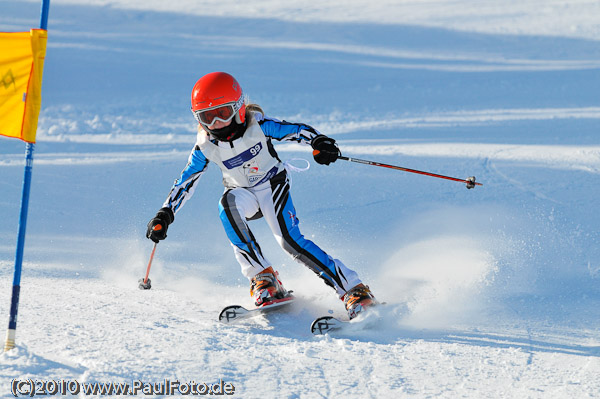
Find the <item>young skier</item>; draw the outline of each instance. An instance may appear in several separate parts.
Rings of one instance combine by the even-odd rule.
[[[266,117],[258,105],[246,104],[241,87],[234,77],[224,72],[212,72],[200,78],[194,86],[191,97],[191,109],[199,124],[196,144],[180,177],[175,182],[163,206],[148,224],[147,237],[156,243],[166,238],[168,226],[174,221],[175,215],[184,203],[192,197],[197,182],[211,161],[219,166],[222,172],[225,191],[221,198],[219,206],[221,220],[243,274],[250,280],[251,290],[256,306],[263,306],[288,295],[271,264],[264,256],[246,221],[264,217],[281,247],[295,259],[309,268],[333,288],[344,302],[349,318],[353,318],[365,308],[375,303],[374,296],[358,277],[357,273],[346,266],[338,259],[334,259],[300,233],[299,222],[289,191],[290,185],[285,167],[272,146],[272,140],[285,140],[312,145],[315,162],[327,165],[337,160],[339,151],[334,139],[325,136],[306,124],[288,122]]]

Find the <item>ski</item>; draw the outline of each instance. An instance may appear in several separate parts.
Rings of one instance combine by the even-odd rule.
[[[351,323],[348,321],[338,319],[332,316],[323,316],[314,320],[311,325],[311,333],[315,335],[322,335],[332,331],[340,330],[344,328],[346,324]]]
[[[358,331],[372,328],[380,323],[383,317],[375,312],[366,312],[361,314],[351,321],[346,319],[341,319],[331,316],[325,316],[319,317],[312,322],[311,327],[311,333],[315,335],[323,335],[335,331],[339,332],[343,330]],[[376,306],[386,305],[386,301],[381,303],[377,303]]]
[[[219,321],[226,323],[234,322],[235,321],[252,317],[270,312],[276,310],[278,310],[294,302],[294,295],[288,295],[286,297],[272,301],[260,307],[251,309],[247,309],[239,305],[231,305],[224,308],[219,315]]]

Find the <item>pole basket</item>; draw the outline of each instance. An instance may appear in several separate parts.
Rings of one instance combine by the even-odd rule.
[[[139,288],[143,290],[147,290],[151,289],[151,281],[148,277],[148,279],[146,279],[143,278],[138,281],[139,283]]]

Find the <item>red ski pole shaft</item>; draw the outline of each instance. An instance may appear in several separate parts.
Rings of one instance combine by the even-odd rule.
[[[466,183],[468,188],[472,188],[476,185],[482,186],[482,184],[475,181],[475,177],[470,177],[466,179],[462,179],[446,176],[428,172],[412,169],[371,161],[348,157],[343,156],[339,156],[338,160],[339,159],[359,163],[370,165],[383,167],[413,173],[435,177],[459,182]]]
[[[144,282],[145,285],[148,281],[149,274],[151,266],[156,249],[157,245],[157,243],[154,243],[147,268],[146,274],[143,282]]]

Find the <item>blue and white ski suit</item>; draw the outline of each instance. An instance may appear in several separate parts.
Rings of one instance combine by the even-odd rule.
[[[243,273],[249,279],[272,265],[264,256],[246,221],[264,217],[281,247],[294,258],[308,267],[336,290],[340,297],[361,282],[355,272],[347,267],[338,259],[334,259],[311,241],[306,239],[299,230],[299,221],[289,192],[290,184],[284,165],[272,146],[271,139],[292,141],[307,144],[320,133],[308,125],[288,122],[266,117],[257,112],[248,112],[247,128],[243,136],[230,142],[213,140],[203,129],[199,130],[196,144],[180,177],[174,184],[164,205],[176,213],[193,194],[199,179],[211,161],[221,168],[225,189],[219,204],[220,217]]]

